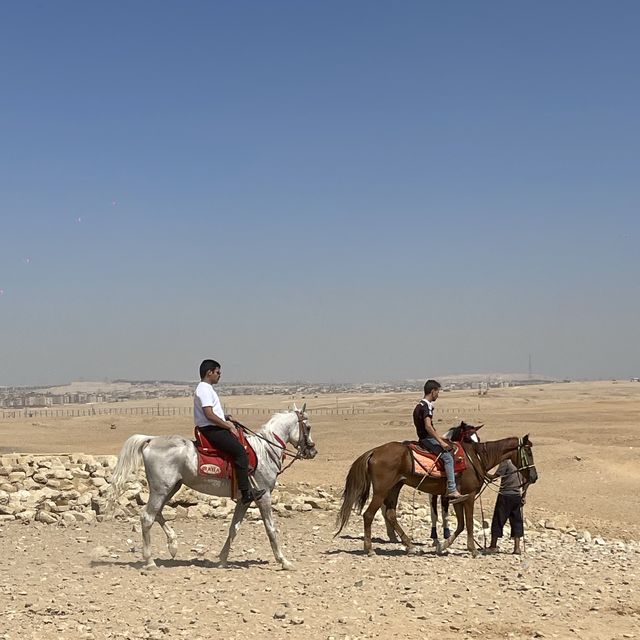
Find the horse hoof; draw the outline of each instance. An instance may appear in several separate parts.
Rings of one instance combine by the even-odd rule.
[[[398,543],[399,541],[398,537],[394,535],[391,536],[390,534],[389,538],[389,542],[392,543]]]
[[[168,545],[168,549],[173,560],[177,556],[178,547],[177,543],[172,543]]]
[[[158,568],[156,564],[153,560],[150,560],[146,562],[143,568],[145,570],[154,570]]]
[[[281,562],[282,569],[284,570],[291,571],[295,571],[295,567],[293,563],[287,560],[283,559]]]
[[[407,547],[406,551],[407,555],[418,555],[418,551],[415,547],[411,546],[409,547]]]

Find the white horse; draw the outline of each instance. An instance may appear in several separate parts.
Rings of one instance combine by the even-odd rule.
[[[194,442],[178,435],[164,436],[132,435],[124,444],[111,479],[110,506],[114,506],[130,475],[144,462],[149,491],[149,499],[141,515],[144,560],[146,568],[155,568],[156,564],[151,557],[150,530],[155,520],[159,523],[167,538],[168,549],[173,558],[177,552],[177,536],[162,515],[162,509],[183,484],[197,491],[216,496],[231,496],[230,481],[198,476],[198,458]],[[267,489],[257,503],[275,557],[285,570],[294,566],[282,555],[272,515],[271,496],[277,477],[282,468],[284,445],[291,443],[297,450],[294,458],[312,459],[318,454],[310,434],[311,427],[305,412],[306,404],[302,409],[277,413],[263,426],[259,434],[246,436],[257,456],[258,464],[252,479],[257,487]],[[220,565],[226,566],[230,547],[249,506],[238,499],[227,539],[220,553]]]

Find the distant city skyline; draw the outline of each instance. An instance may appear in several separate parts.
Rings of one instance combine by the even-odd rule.
[[[0,71],[3,90],[0,125],[0,385],[54,384],[79,378],[195,379],[200,361],[211,356],[223,363],[223,381],[354,381],[418,379],[459,372],[528,371],[561,379],[622,379],[640,375],[640,184],[638,180],[640,89],[640,5],[635,2],[438,2],[410,0],[404,3],[253,1],[235,3],[143,1],[126,5],[61,1],[53,3],[4,3],[0,9]]]
[[[40,383],[18,384],[6,384],[0,385],[0,389],[12,388],[45,389],[52,388],[60,391],[66,386],[135,384],[186,385],[198,383],[199,378],[187,379],[176,379],[162,378],[145,380],[141,379],[121,378],[96,380],[80,377],[75,379],[44,384]],[[488,380],[495,382],[500,380],[509,381],[527,381],[527,380],[556,382],[569,381],[586,381],[607,380],[611,378],[588,378],[562,379],[542,374],[530,374],[526,372],[489,372],[485,373],[453,374],[436,374],[429,377],[448,383],[459,381],[465,381],[484,382]],[[418,378],[406,377],[394,379],[375,379],[343,381],[335,380],[312,380],[308,379],[272,380],[221,380],[217,386],[268,385],[344,385],[389,384],[412,383],[422,385],[427,378]]]

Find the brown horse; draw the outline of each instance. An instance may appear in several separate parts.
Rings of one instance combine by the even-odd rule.
[[[371,536],[371,525],[377,511],[384,505],[388,531],[393,530],[398,534],[408,553],[413,552],[413,544],[397,521],[396,508],[400,490],[406,484],[426,493],[442,495],[446,492],[446,478],[432,478],[415,472],[410,449],[402,443],[391,442],[367,451],[354,461],[348,473],[342,496],[342,505],[337,519],[338,535],[346,525],[354,508],[362,512],[373,485],[373,495],[370,503],[363,515],[364,525],[364,552],[372,555]],[[536,482],[537,477],[532,450],[533,445],[526,434],[522,439],[512,437],[485,443],[462,443],[468,462],[466,470],[459,475],[458,484],[461,492],[469,495],[468,499],[454,505],[458,523],[455,534],[442,545],[437,541],[437,549],[440,554],[450,546],[467,525],[467,547],[473,556],[477,555],[473,534],[473,520],[474,498],[487,482],[487,472],[502,461],[511,458],[523,477],[526,485]]]

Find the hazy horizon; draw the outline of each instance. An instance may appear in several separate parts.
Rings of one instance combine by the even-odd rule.
[[[454,380],[466,381],[473,380],[481,381],[488,380],[498,380],[502,379],[523,381],[529,379],[536,382],[544,381],[549,382],[581,382],[619,380],[626,378],[589,378],[561,379],[539,374],[524,372],[483,372],[481,373],[453,373],[437,374],[431,377],[448,383]],[[196,377],[189,379],[172,379],[168,378],[146,379],[118,378],[106,379],[81,378],[44,384],[38,383],[31,383],[18,385],[2,384],[0,388],[55,388],[85,384],[148,384],[194,384],[200,379]],[[261,380],[236,380],[220,379],[219,385],[239,385],[322,384],[328,384],[343,385],[403,383],[414,383],[422,385],[426,378],[405,377],[394,379],[331,380],[290,379],[265,381]]]
[[[210,356],[222,362],[224,380],[304,380],[347,381],[425,379],[444,371],[527,371],[531,354],[533,371],[555,378],[622,379],[640,375],[639,203],[640,5],[634,2],[507,2],[301,3],[279,0],[267,3],[141,2],[124,6],[63,1],[52,3],[13,3],[0,6],[0,76],[4,83],[0,123],[0,385],[52,384],[79,378],[195,379],[200,361]]]

